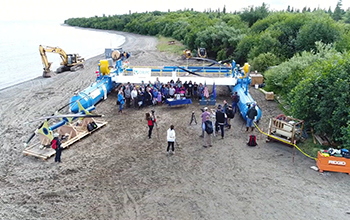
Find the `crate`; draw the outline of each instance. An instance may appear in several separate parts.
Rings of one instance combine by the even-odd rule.
[[[264,79],[262,74],[250,74],[251,80],[251,85],[254,86],[256,85],[254,84],[259,84],[259,85],[263,83]]]
[[[268,100],[272,100],[273,102],[274,98],[274,93],[272,92],[266,92],[265,95],[265,99]]]
[[[338,172],[346,173],[350,174],[350,159],[349,159],[342,157],[338,157],[332,156],[326,157],[321,154],[321,152],[318,152],[317,161],[317,167],[319,168],[319,172],[327,171]]]

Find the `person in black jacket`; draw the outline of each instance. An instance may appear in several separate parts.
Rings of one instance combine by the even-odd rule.
[[[221,109],[221,104],[220,106],[219,104],[218,109],[216,112],[216,131],[218,131],[220,126],[221,134],[222,140],[224,137],[224,132],[225,118],[226,118],[222,108]]]
[[[254,129],[254,123],[252,122],[256,121],[256,117],[258,113],[257,114],[256,105],[254,102],[251,107],[248,110],[246,115],[247,123],[246,131],[250,130],[249,129],[249,127],[251,127],[251,131],[255,130]]]
[[[235,113],[236,113],[238,109],[238,105],[240,98],[240,97],[236,91],[232,96],[232,108],[234,112]]]
[[[140,91],[138,91],[137,97],[138,105],[138,109],[139,109],[144,105],[143,101],[144,103],[144,96],[142,92]]]
[[[193,95],[193,85],[191,79],[188,84],[188,89],[187,87],[188,95],[188,96],[192,97]]]
[[[52,148],[56,151],[55,158],[55,162],[56,162],[60,163],[61,161],[61,153],[62,149],[61,147],[61,143],[58,137],[59,137],[59,134],[58,133],[54,133],[54,138],[51,142],[51,144]]]
[[[195,98],[199,97],[198,96],[198,84],[195,82],[194,81],[193,88],[193,93]]]

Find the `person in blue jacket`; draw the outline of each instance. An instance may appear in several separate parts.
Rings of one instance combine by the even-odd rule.
[[[121,89],[118,94],[119,109],[118,114],[119,112],[122,113],[123,107],[125,102],[124,101],[123,91]]]

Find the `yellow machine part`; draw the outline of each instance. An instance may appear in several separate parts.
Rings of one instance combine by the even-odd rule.
[[[100,67],[101,73],[103,75],[108,75],[110,72],[109,65],[109,61],[107,60],[100,60],[100,65],[99,63]]]
[[[250,69],[250,65],[247,63],[245,63],[243,67],[244,73],[244,78],[245,78]]]
[[[245,63],[243,67],[243,69],[245,73],[245,74],[249,72],[250,65],[247,63]]]
[[[53,139],[53,132],[49,130],[49,126],[47,121],[45,121],[42,127],[38,129],[37,133],[41,134],[48,138],[51,142]]]

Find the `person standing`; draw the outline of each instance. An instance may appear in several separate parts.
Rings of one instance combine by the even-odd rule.
[[[193,95],[193,85],[191,79],[188,84],[188,96],[192,97]]]
[[[124,98],[122,89],[121,88],[118,94],[119,109],[118,114],[119,112],[122,113],[123,108],[125,101],[124,103]]]
[[[131,91],[129,85],[126,85],[126,87],[124,91],[125,98],[126,102],[126,107],[128,108],[130,107],[131,97]]]
[[[149,89],[147,86],[144,93],[144,100],[143,104],[145,107],[150,105],[152,103],[151,99],[152,101],[152,96],[150,92],[149,93]]]
[[[231,119],[233,119],[235,114],[234,113],[234,112],[231,105],[229,105],[226,113],[227,117],[228,130],[229,129],[231,128]]]
[[[226,118],[222,108],[221,109],[221,104],[220,106],[219,104],[218,109],[216,112],[216,121],[215,125],[216,129],[217,132],[220,126],[221,134],[222,139],[224,139],[224,132],[225,118]]]
[[[213,128],[213,124],[210,120],[210,117],[208,116],[207,115],[204,123],[203,123],[202,127],[205,132],[204,131],[203,147],[206,148],[208,147],[206,146],[212,147],[212,140]]]
[[[176,138],[175,134],[174,125],[171,125],[169,129],[167,131],[167,142],[168,140],[167,154],[175,154],[174,149],[175,138]],[[171,150],[169,153],[170,148],[171,146]]]
[[[226,115],[227,116],[227,114],[228,104],[226,100],[224,100],[223,103],[224,103],[223,107],[223,111]],[[225,119],[225,127],[228,127],[227,117]]]
[[[143,105],[144,101],[142,100],[144,100],[144,96],[142,92],[140,91],[138,91],[137,99],[138,103],[138,109],[140,109]]]
[[[254,102],[251,107],[248,110],[246,114],[247,124],[246,131],[249,131],[249,127],[251,127],[251,131],[255,130],[254,129],[254,123],[252,123],[256,121],[256,117],[258,113],[257,114],[256,105]]]
[[[60,163],[61,161],[61,153],[62,149],[61,147],[61,143],[58,137],[59,137],[59,134],[58,133],[54,133],[54,138],[51,142],[51,144],[52,148],[56,151],[55,158],[55,162],[56,162]]]
[[[148,128],[149,126],[148,135],[149,139],[150,139],[152,135],[152,131],[154,126],[155,121],[156,123],[156,118],[153,118],[150,113],[146,113],[146,119],[148,122]]]
[[[169,90],[169,94],[170,98],[174,98],[175,90],[175,89],[172,85]]]
[[[202,83],[200,83],[198,89],[198,98],[201,99],[203,97],[204,87]]]
[[[204,107],[204,110],[202,114],[201,113],[202,124],[202,128],[204,123],[205,123],[207,116],[210,117],[210,114],[207,107]],[[204,137],[204,132],[205,134],[204,129],[202,129],[202,135],[201,133],[200,137]]]
[[[133,105],[134,108],[137,108],[138,106],[138,101],[137,97],[138,93],[136,89],[136,88],[135,86],[131,92],[131,98]]]
[[[198,84],[195,82],[194,81],[193,87],[194,97],[197,98],[198,94]]]
[[[238,107],[238,103],[240,99],[240,97],[236,91],[232,96],[232,108],[235,114],[237,111]]]

